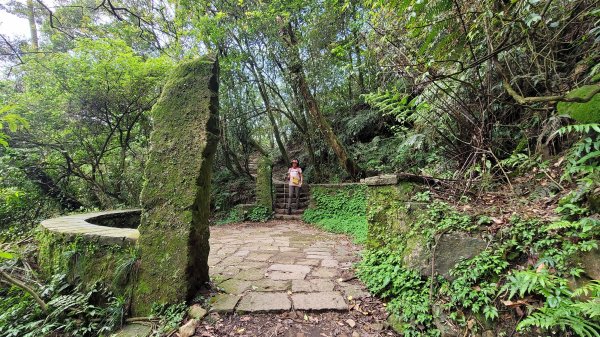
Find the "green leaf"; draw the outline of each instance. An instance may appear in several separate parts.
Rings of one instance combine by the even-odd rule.
[[[4,251],[0,251],[0,258],[3,259],[11,259],[15,258],[15,255]]]

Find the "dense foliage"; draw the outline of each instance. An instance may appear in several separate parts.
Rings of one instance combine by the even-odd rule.
[[[580,336],[597,336],[600,332],[598,292],[600,284],[596,281],[587,282],[580,264],[583,254],[598,249],[598,236],[600,232],[600,221],[589,208],[590,190],[583,185],[580,190],[567,194],[560,202],[556,210],[562,219],[550,222],[534,218],[526,219],[514,216],[496,233],[488,233],[490,241],[486,249],[473,258],[461,261],[450,272],[452,279],[424,277],[416,270],[407,268],[402,253],[408,240],[399,237],[391,238],[386,236],[380,239],[392,243],[379,248],[367,250],[358,269],[359,275],[371,291],[388,300],[388,311],[398,318],[400,327],[408,335],[439,335],[441,327],[433,322],[443,317],[462,329],[477,331],[490,324],[510,324],[515,321],[516,330],[523,332],[538,327],[549,333],[565,333],[574,332]],[[443,203],[433,202],[419,215],[418,220],[404,236],[425,238],[424,243],[430,247],[435,246],[440,234],[450,230],[468,232],[482,231],[479,227],[493,221],[487,216],[475,218],[460,213]],[[529,312],[529,316],[523,318],[526,308]]]
[[[303,220],[309,223],[313,223],[326,230],[336,233],[342,233],[351,235],[356,243],[364,243],[367,238],[366,203],[365,185],[348,185],[337,187],[326,187],[316,186],[311,189],[311,198],[315,203],[303,213]]]

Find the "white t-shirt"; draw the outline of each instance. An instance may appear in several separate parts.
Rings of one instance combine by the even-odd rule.
[[[288,173],[290,178],[289,185],[292,186],[300,186],[301,179],[300,176],[301,172],[302,174],[302,169],[299,167],[293,168],[293,167],[288,169]]]

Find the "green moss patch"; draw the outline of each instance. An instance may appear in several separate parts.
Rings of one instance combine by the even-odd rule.
[[[367,238],[366,199],[366,186],[357,184],[330,187],[318,186],[311,187],[310,204],[309,208],[303,212],[303,221],[315,224],[325,230],[336,233],[343,233],[351,235],[357,243],[365,243]]]
[[[557,104],[557,110],[559,114],[569,115],[578,122],[583,124],[594,123],[600,123],[600,94],[596,94],[591,100],[585,103],[579,103],[561,102]],[[584,97],[597,87],[597,85],[587,85],[573,90],[566,95],[570,98],[577,97]]]

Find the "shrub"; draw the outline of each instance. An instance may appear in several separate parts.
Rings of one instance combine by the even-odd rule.
[[[303,215],[303,220],[308,223],[312,223],[328,231],[336,233],[342,233],[351,235],[356,243],[364,243],[367,238],[366,197],[365,191],[366,187],[362,185],[350,185],[341,187],[331,188],[316,186],[311,189],[311,198],[314,204],[305,211]]]

